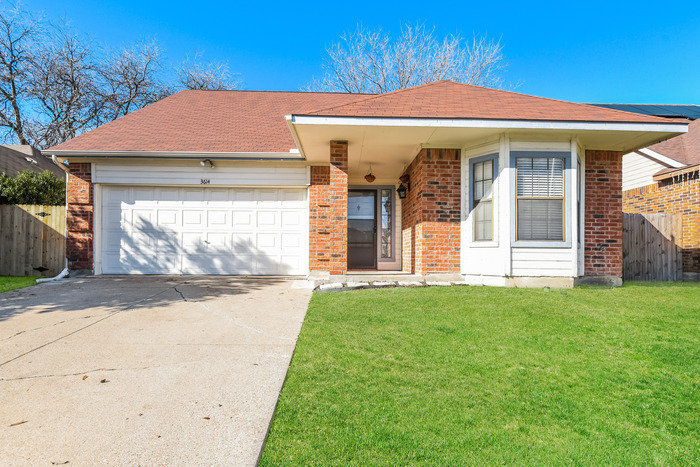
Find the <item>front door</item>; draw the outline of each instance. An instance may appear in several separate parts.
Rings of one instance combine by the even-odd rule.
[[[351,190],[348,194],[348,269],[375,269],[377,257],[376,239],[377,235],[376,208],[376,190]]]

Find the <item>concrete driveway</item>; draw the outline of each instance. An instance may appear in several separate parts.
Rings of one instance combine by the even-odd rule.
[[[300,281],[264,278],[131,276],[107,277],[84,277],[0,294],[0,465],[255,465],[298,337],[311,293]]]

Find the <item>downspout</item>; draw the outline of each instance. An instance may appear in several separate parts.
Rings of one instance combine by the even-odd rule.
[[[66,257],[65,262],[65,268],[57,276],[50,278],[44,278],[36,279],[35,283],[38,284],[47,282],[56,281],[66,277],[69,275],[68,263],[68,259]]]

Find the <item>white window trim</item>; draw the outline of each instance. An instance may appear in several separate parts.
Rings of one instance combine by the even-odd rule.
[[[499,245],[499,223],[500,219],[499,214],[499,173],[501,169],[501,157],[500,144],[495,142],[464,149],[462,151],[462,178],[461,182],[462,190],[462,210],[463,214],[462,223],[462,251],[466,248],[497,248]],[[492,232],[493,240],[489,241],[477,241],[473,239],[474,225],[474,221],[471,215],[471,181],[472,177],[470,160],[490,155],[495,154],[495,171],[492,188],[492,195],[493,221]]]

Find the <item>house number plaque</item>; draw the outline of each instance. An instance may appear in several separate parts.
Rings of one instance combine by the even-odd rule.
[[[210,179],[200,179],[200,184],[211,184]]]

